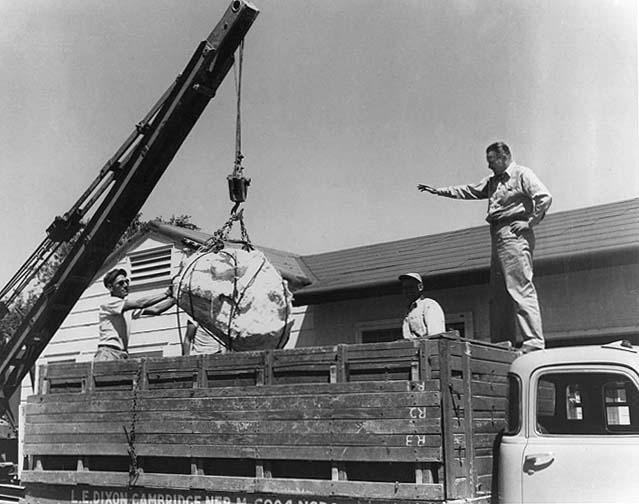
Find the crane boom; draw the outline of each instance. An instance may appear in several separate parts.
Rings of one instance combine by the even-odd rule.
[[[52,254],[60,243],[68,242],[71,248],[17,329],[0,348],[0,412],[21,383],[76,302],[90,284],[128,226],[132,222],[233,64],[235,52],[258,14],[258,10],[246,0],[233,0],[221,19],[206,40],[202,41],[183,71],[156,105],[138,125],[123,145],[101,170],[97,178],[67,213],[53,221],[41,248],[28,259],[36,262]],[[12,279],[11,288],[5,288],[0,295],[14,296],[17,291],[13,286],[27,284],[20,272]],[[85,225],[81,225],[81,220],[95,203],[99,205]],[[3,297],[0,309],[7,307]]]

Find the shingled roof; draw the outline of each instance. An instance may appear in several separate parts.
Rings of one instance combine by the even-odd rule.
[[[429,282],[429,286],[454,286],[487,281],[491,248],[487,225],[477,227],[319,254],[301,256],[302,260],[314,277],[312,283],[295,293],[296,304],[305,304],[366,295],[376,295],[399,291],[398,274],[410,271],[420,272]],[[535,252],[536,271],[560,267],[562,270],[579,267],[598,259],[615,257],[617,261],[639,261],[639,198],[609,204],[549,214],[536,229],[537,246]]]
[[[257,246],[288,281],[295,292],[295,304],[300,305],[352,298],[399,293],[400,287],[397,277],[402,273],[412,271],[421,273],[428,282],[429,289],[451,287],[488,282],[491,246],[487,225],[476,227],[323,253],[302,256],[280,250]],[[537,245],[535,252],[535,266],[537,274],[548,272],[594,267],[602,262],[617,264],[628,262],[639,262],[639,198],[620,202],[549,214],[536,229]],[[190,241],[200,244],[211,238],[210,234],[160,223],[152,222],[146,232],[158,233],[178,242]]]

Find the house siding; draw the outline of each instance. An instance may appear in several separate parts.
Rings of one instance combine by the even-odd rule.
[[[550,344],[583,344],[593,337],[639,337],[639,264],[625,264],[556,274],[538,275],[535,280],[539,295],[545,334]],[[405,308],[405,301],[400,294],[379,297],[330,302],[307,306],[297,339],[297,346],[327,345],[357,342],[358,324],[395,319],[399,328]],[[437,300],[447,315],[470,312],[472,316],[473,338],[490,341],[488,309],[489,291],[488,283],[454,288],[426,291],[426,295]]]

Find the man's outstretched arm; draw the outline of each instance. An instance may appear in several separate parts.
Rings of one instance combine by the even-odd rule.
[[[486,178],[478,183],[463,185],[438,188],[425,184],[418,184],[417,187],[420,192],[427,192],[440,196],[458,199],[474,200],[479,199],[484,199],[488,198],[488,184],[489,178]]]

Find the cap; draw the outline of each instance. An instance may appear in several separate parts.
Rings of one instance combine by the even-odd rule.
[[[127,271],[121,268],[117,268],[108,272],[104,277],[103,282],[106,288],[108,289],[116,278],[120,275],[128,276],[127,275]]]
[[[421,283],[423,283],[422,276],[418,273],[404,273],[406,274],[401,274],[398,278],[401,282],[401,280],[410,278],[416,280]]]

